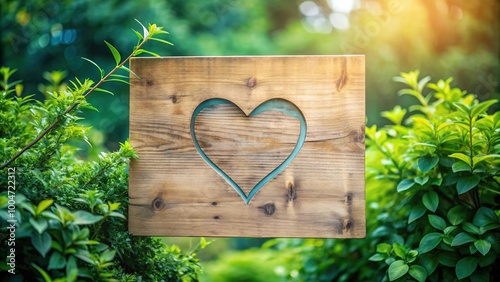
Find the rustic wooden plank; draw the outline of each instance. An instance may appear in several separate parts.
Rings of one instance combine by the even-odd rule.
[[[204,57],[140,58],[131,60],[131,69],[142,78],[131,77],[130,139],[140,158],[132,161],[130,169],[130,195],[129,231],[136,235],[177,236],[313,237],[335,237],[344,238],[365,236],[364,143],[365,108],[364,103],[364,56],[290,56],[286,57]],[[252,187],[284,160],[296,146],[300,129],[299,120],[278,111],[269,110],[250,117],[246,117],[259,105],[273,99],[284,99],[299,109],[307,125],[307,134],[301,150],[288,166],[259,190],[247,205],[231,185],[204,161],[194,145],[190,129],[193,112],[203,102],[212,98],[226,99],[238,106],[218,105],[204,108],[194,120],[195,137],[204,153],[248,194]]]

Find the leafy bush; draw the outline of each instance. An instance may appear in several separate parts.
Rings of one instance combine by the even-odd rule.
[[[124,65],[133,56],[143,53],[151,53],[141,47],[149,40],[167,42],[154,36],[167,33],[155,25],[150,25],[140,33],[136,31],[138,42],[130,56],[123,60],[115,47],[106,42],[116,62],[115,68],[107,73],[91,60],[85,59],[97,67],[101,79],[95,83],[89,79],[82,80],[76,79],[67,83],[61,82],[61,72],[52,72],[45,75],[52,84],[43,87],[46,97],[44,101],[35,100],[32,95],[23,95],[21,81],[9,81],[16,71],[6,67],[0,68],[0,148],[1,171],[0,185],[4,191],[0,193],[1,239],[0,253],[5,255],[0,262],[3,277],[16,281],[107,281],[196,281],[201,269],[195,254],[207,244],[203,239],[193,252],[185,254],[176,246],[166,246],[158,239],[147,237],[133,237],[127,231],[126,217],[128,202],[128,162],[136,156],[128,141],[123,143],[119,151],[110,153],[101,153],[95,162],[79,160],[75,140],[85,140],[89,129],[78,124],[80,110],[92,107],[85,99],[93,91],[110,92],[100,87],[103,83],[113,81],[126,82],[127,76],[115,73],[119,70],[130,72]]]
[[[299,273],[297,277],[288,274],[289,279],[301,281],[379,281],[383,280],[454,281],[465,279],[473,281],[495,281],[499,279],[494,267],[500,256],[500,150],[500,112],[488,114],[488,110],[497,100],[480,102],[471,94],[451,86],[452,79],[440,80],[436,83],[429,83],[430,77],[418,79],[419,71],[402,74],[394,79],[407,85],[399,94],[413,96],[418,101],[407,110],[398,106],[381,114],[393,123],[380,129],[375,126],[366,129],[367,142],[366,159],[367,194],[367,238],[359,240],[275,240],[268,244],[282,250],[292,250],[298,254],[291,262]],[[427,89],[432,91],[428,94],[422,93]]]
[[[253,282],[280,281],[281,275],[288,270],[283,266],[284,256],[272,250],[250,249],[241,251],[224,253],[215,261],[204,263],[204,267],[205,273],[202,277],[203,281],[212,282]]]

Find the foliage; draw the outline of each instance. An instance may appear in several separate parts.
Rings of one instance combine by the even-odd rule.
[[[380,128],[374,125],[366,129],[367,143],[366,159],[367,181],[367,238],[362,240],[355,239],[345,240],[274,240],[267,244],[285,251],[298,253],[290,262],[300,274],[294,281],[370,281],[379,280],[455,281],[463,279],[474,281],[498,281],[494,267],[500,256],[500,129],[500,111],[488,115],[488,111],[498,100],[477,101],[473,95],[451,86],[452,79],[440,80],[436,83],[429,83],[430,77],[418,80],[419,72],[415,71],[394,78],[409,87],[400,91],[399,95],[411,95],[418,101],[407,110],[398,106],[381,114],[393,124]],[[431,89],[430,93],[424,94],[425,89]]]
[[[101,153],[96,161],[88,162],[80,160],[77,155],[79,148],[74,146],[74,140],[85,139],[90,129],[79,124],[82,109],[94,109],[85,99],[93,92],[110,92],[100,87],[105,83],[115,81],[127,83],[127,77],[115,72],[121,70],[127,74],[131,72],[125,65],[131,57],[142,53],[155,54],[142,47],[149,39],[166,44],[170,43],[154,36],[167,33],[154,24],[147,27],[141,26],[141,32],[134,31],[139,41],[129,56],[122,61],[120,53],[112,44],[106,43],[115,61],[115,67],[107,73],[93,61],[85,59],[98,70],[100,79],[95,83],[88,79],[63,82],[64,72],[57,71],[45,74],[50,83],[43,87],[46,99],[42,101],[35,99],[33,95],[24,95],[21,81],[10,81],[16,71],[6,67],[0,68],[1,79],[0,84],[0,158],[3,162],[0,178],[0,186],[5,187],[0,194],[0,213],[2,217],[0,254],[8,254],[15,250],[15,275],[5,273],[1,275],[16,281],[100,281],[196,281],[201,269],[195,254],[209,243],[203,240],[193,252],[185,255],[177,246],[165,246],[160,239],[133,236],[127,232],[127,212],[128,164],[130,159],[137,157],[127,140],[122,144],[117,152]],[[0,269],[4,272],[11,270],[10,260],[1,258]]]
[[[283,274],[289,272],[284,265],[286,256],[273,250],[248,249],[243,251],[233,252],[227,252],[223,254],[215,261],[204,263],[205,274],[202,276],[203,281],[212,282],[249,282],[272,281],[279,281]]]
[[[498,101],[492,100],[481,102],[475,100],[473,95],[450,86],[451,79],[428,83],[429,77],[418,81],[418,72],[409,72],[395,79],[410,86],[400,91],[401,95],[415,96],[420,103],[408,108],[413,114],[407,119],[408,127],[401,126],[401,121],[406,111],[399,108],[382,114],[395,124],[377,131],[375,126],[368,129],[369,147],[376,149],[387,162],[370,168],[372,173],[397,184],[396,189],[402,200],[395,208],[402,210],[408,225],[395,230],[402,235],[403,241],[377,244],[377,253],[369,259],[376,261],[386,261],[389,265],[388,272],[389,280],[393,281],[408,275],[419,281],[437,281],[469,278],[473,281],[487,281],[493,270],[493,263],[500,257],[500,223],[498,218],[500,189],[500,111],[488,116],[487,110]],[[434,91],[426,96],[422,92],[425,86]]]

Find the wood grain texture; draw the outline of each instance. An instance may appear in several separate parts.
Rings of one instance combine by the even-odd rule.
[[[140,157],[131,162],[129,197],[129,231],[135,235],[174,236],[202,236],[359,238],[365,236],[364,140],[365,114],[365,73],[364,56],[288,56],[284,57],[199,57],[133,58],[130,67],[141,79],[131,76],[130,119],[130,141]],[[248,193],[251,188],[289,155],[296,143],[299,132],[298,120],[279,112],[269,111],[250,117],[246,115],[265,101],[277,98],[285,99],[298,107],[305,118],[307,125],[306,140],[300,152],[285,169],[263,187],[247,205],[231,186],[200,157],[191,138],[190,125],[193,112],[200,103],[213,98],[229,99],[241,109],[226,104],[204,109],[195,120],[195,132],[200,146],[207,156],[223,170]]]

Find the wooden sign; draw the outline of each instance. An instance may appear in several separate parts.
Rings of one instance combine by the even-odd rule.
[[[364,56],[273,56],[269,57],[194,57],[132,58],[130,68],[139,78],[131,75],[130,112],[130,140],[139,157],[131,162],[129,185],[129,231],[135,235],[169,236],[266,237],[302,237],[357,238],[365,236],[364,136],[365,120],[365,71]]]

